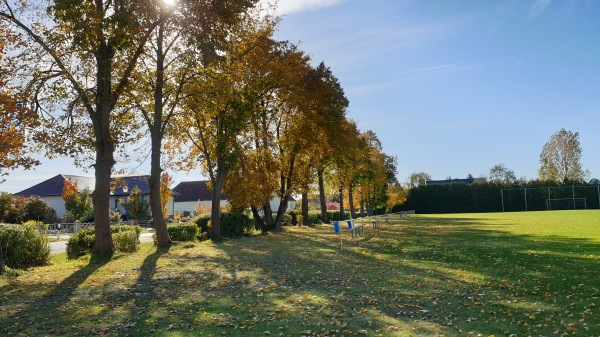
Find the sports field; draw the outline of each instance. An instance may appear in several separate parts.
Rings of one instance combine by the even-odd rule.
[[[352,245],[348,231],[344,232],[344,250],[339,250],[339,238],[328,224],[311,227],[286,227],[283,232],[216,243],[177,244],[169,250],[159,251],[149,243],[133,254],[115,254],[112,259],[87,257],[67,262],[64,255],[54,256],[52,265],[21,272],[19,276],[0,277],[0,336],[64,336],[96,334],[126,336],[378,336],[478,336],[600,336],[600,211],[555,211],[550,212],[437,215],[418,215],[384,227],[378,232],[368,228],[365,236]]]

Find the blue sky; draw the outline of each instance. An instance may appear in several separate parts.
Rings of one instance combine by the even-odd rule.
[[[413,171],[425,171],[435,179],[464,178],[468,174],[486,177],[493,164],[502,163],[519,177],[536,178],[541,150],[552,134],[562,128],[579,133],[582,150],[582,167],[591,172],[591,177],[600,178],[600,159],[597,146],[600,142],[600,52],[600,0],[508,0],[502,1],[448,0],[280,0],[279,10],[284,16],[276,38],[297,43],[316,63],[324,61],[339,79],[350,101],[348,116],[357,121],[362,131],[370,129],[376,132],[383,144],[385,152],[398,157],[398,177],[401,182]],[[70,160],[53,160],[30,172],[13,172],[0,187],[2,191],[15,192],[57,174],[90,174],[72,166]],[[200,179],[200,171],[175,174],[175,182]],[[149,162],[137,167],[137,173],[149,173]]]

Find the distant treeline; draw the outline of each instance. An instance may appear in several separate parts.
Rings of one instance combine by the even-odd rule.
[[[565,200],[551,200],[551,209],[571,209],[575,208],[600,209],[600,187],[596,184],[588,184],[579,182],[562,184],[554,182],[538,181],[532,181],[525,184],[507,184],[489,183],[468,185],[460,183],[452,184],[423,185],[409,190],[406,202],[393,208],[394,212],[405,210],[414,210],[419,214],[446,213],[467,213],[500,212],[505,211],[509,212],[520,211],[536,211],[548,209],[548,199],[569,199],[576,198],[576,203]]]

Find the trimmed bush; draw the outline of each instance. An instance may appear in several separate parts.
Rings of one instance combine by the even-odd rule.
[[[172,241],[195,241],[200,231],[198,225],[194,222],[190,222],[186,223],[181,223],[168,225],[167,229],[169,236]]]
[[[139,243],[139,235],[141,234],[142,228],[139,226],[118,225],[110,227],[114,244],[116,249],[123,252],[133,252],[137,250]],[[90,253],[93,249],[95,238],[95,232],[94,228],[89,228],[74,234],[69,240],[67,244],[67,255],[68,259],[74,259]],[[133,244],[135,247],[131,248]]]
[[[75,259],[79,257],[87,254],[91,252],[93,248],[95,239],[95,233],[94,228],[89,228],[76,233],[71,237],[67,243],[66,251],[68,259]]]
[[[318,224],[322,223],[321,215],[321,211],[309,211],[309,215],[308,213],[310,223],[313,224]]]
[[[124,225],[115,225],[110,227],[111,228],[111,232],[112,234],[119,233],[127,231],[127,232],[131,231],[135,232],[136,239],[139,244],[139,237],[142,231],[142,230],[141,226],[137,225],[138,226]]]
[[[203,215],[199,216],[195,219],[192,221],[199,227],[200,233],[207,233],[208,231],[209,226],[209,222],[211,219],[210,215]]]
[[[222,213],[220,217],[221,235],[228,238],[238,238],[243,236],[245,232],[249,232],[252,227],[252,222],[246,214],[238,212],[229,212],[227,213]]]
[[[19,225],[6,225],[0,226],[0,245],[2,245],[2,249],[5,265],[11,268],[17,268],[21,269],[36,266],[44,265],[48,263],[50,255],[50,247],[48,246],[47,235],[39,232],[39,227],[42,223],[35,221],[30,221]]]
[[[122,232],[114,233],[112,235],[115,247],[118,251],[131,253],[137,251],[139,246],[139,237],[134,230],[127,230]]]

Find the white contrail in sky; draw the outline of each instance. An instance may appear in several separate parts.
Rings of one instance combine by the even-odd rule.
[[[445,65],[430,67],[415,69],[407,71],[402,72],[401,74],[411,73],[416,72],[432,70],[440,69],[445,68],[453,67],[457,65],[458,64],[447,64],[449,65]]]

